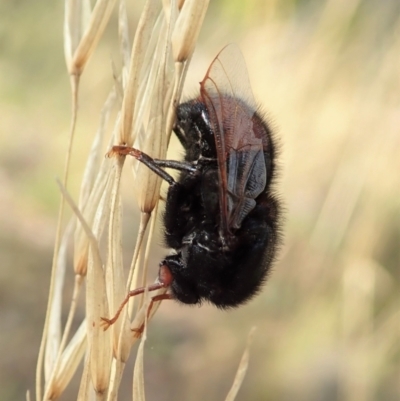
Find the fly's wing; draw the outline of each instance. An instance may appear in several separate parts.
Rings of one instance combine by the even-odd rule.
[[[211,126],[214,131],[217,153],[219,176],[219,200],[221,215],[220,228],[222,235],[226,235],[234,228],[239,228],[246,215],[256,206],[255,198],[265,189],[266,181],[266,170],[263,149],[263,139],[253,126],[253,120],[256,109],[256,105],[252,92],[245,62],[239,48],[233,44],[227,46],[219,53],[210,66],[205,77],[201,83],[200,96],[209,113]]]

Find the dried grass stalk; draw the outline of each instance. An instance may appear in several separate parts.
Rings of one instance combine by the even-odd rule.
[[[235,378],[231,388],[225,400],[226,401],[234,401],[240,388],[248,369],[250,349],[252,341],[256,329],[257,328],[253,327],[250,332],[248,336],[246,347],[239,364]]]
[[[143,352],[148,320],[155,314],[160,302],[153,303],[147,294],[145,302],[136,303],[136,308],[126,308],[119,321],[109,330],[105,331],[100,320],[116,310],[128,290],[139,281],[144,281],[146,274],[139,263],[139,256],[146,248],[144,265],[148,264],[149,244],[142,241],[151,217],[153,233],[161,180],[139,164],[134,165],[136,196],[142,215],[137,244],[133,253],[128,277],[124,274],[121,243],[123,220],[120,181],[124,163],[124,157],[103,158],[106,127],[111,112],[121,96],[120,108],[108,145],[135,145],[154,157],[165,158],[175,107],[179,100],[185,71],[194,48],[208,2],[199,7],[194,1],[183,2],[147,0],[130,50],[129,30],[125,4],[121,0],[119,12],[119,28],[123,66],[104,105],[98,130],[95,136],[85,171],[77,205],[67,191],[70,158],[76,121],[79,78],[98,43],[110,17],[115,0],[98,0],[92,11],[89,1],[65,1],[64,46],[68,71],[71,76],[73,103],[70,136],[63,184],[59,183],[63,198],[60,210],[58,234],[60,240],[56,240],[49,304],[37,369],[36,399],[57,399],[64,391],[84,355],[84,368],[78,396],[78,400],[86,400],[95,395],[97,399],[112,400],[117,399],[119,385],[132,345],[142,336],[135,368],[133,396],[144,401]],[[69,270],[76,278],[67,323],[62,328],[61,319],[62,297],[64,276],[68,271],[65,254],[74,230],[74,268]],[[75,332],[70,333],[82,284],[86,283],[86,318]],[[63,201],[66,200],[73,211],[74,217],[62,237]],[[179,49],[179,63],[173,64],[172,35]],[[104,263],[99,244],[103,237],[107,238],[106,258]],[[45,370],[44,392],[42,374]]]

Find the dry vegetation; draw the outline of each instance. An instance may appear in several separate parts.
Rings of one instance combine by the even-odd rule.
[[[92,369],[79,370],[65,399],[80,396],[83,400],[94,384],[98,392],[116,390],[127,359],[128,384],[121,383],[120,400],[132,399],[130,363],[136,360],[133,376],[135,396],[143,397],[142,367],[144,350],[144,380],[147,400],[224,400],[229,390],[251,326],[257,325],[247,374],[237,398],[245,400],[293,400],[388,401],[400,399],[399,323],[400,211],[399,159],[400,135],[400,11],[397,2],[362,1],[285,2],[253,0],[245,3],[225,1],[219,8],[211,2],[187,78],[190,96],[215,53],[230,41],[238,41],[247,62],[255,95],[276,126],[282,142],[280,191],[286,204],[285,246],[263,295],[239,310],[225,313],[207,306],[194,309],[171,304],[162,305],[147,331],[147,342],[134,346],[129,320],[120,319],[118,326],[104,333],[99,327],[91,328],[85,343],[86,323],[81,324],[86,296],[86,317],[92,321],[111,314],[126,292],[127,269],[122,277],[122,264],[135,266],[137,256],[149,261],[149,282],[156,277],[155,267],[164,251],[153,245],[138,256],[132,239],[157,198],[156,191],[133,194],[130,165],[123,178],[123,201],[117,190],[123,161],[103,158],[113,133],[115,142],[132,142],[141,135],[139,125],[130,130],[129,121],[144,125],[146,133],[168,132],[169,101],[156,103],[143,95],[144,91],[158,100],[175,96],[159,92],[174,87],[174,62],[163,57],[168,41],[151,41],[157,62],[152,71],[165,71],[163,84],[152,89],[141,87],[129,72],[130,52],[142,8],[128,4],[127,17],[122,9],[114,5],[111,24],[87,68],[85,62],[90,49],[81,46],[82,36],[76,19],[71,20],[66,56],[69,73],[82,72],[79,114],[68,189],[93,233],[104,238],[97,254],[97,244],[88,255],[89,230],[74,233],[74,261],[61,262],[71,247],[61,247],[53,265],[66,269],[67,294],[62,294],[60,269],[55,271],[42,354],[45,380],[38,375],[37,399],[63,392],[72,372],[88,349],[93,350],[83,364]],[[65,103],[56,99],[68,97],[67,87],[62,92],[49,84],[47,96],[52,100],[29,107],[22,101],[2,99],[6,113],[1,123],[2,192],[4,204],[0,222],[3,226],[4,272],[10,266],[29,266],[29,261],[13,255],[33,254],[45,238],[52,239],[45,207],[52,211],[53,176],[54,166],[66,146],[57,133],[66,132]],[[2,341],[2,372],[19,372],[23,363],[18,351],[27,347],[16,337]],[[158,15],[170,16],[159,21],[156,33],[161,38],[173,37],[172,14],[162,10],[157,0],[158,8],[152,23],[145,26],[152,31]],[[6,62],[0,83],[3,88],[21,79]],[[42,311],[35,301],[45,289],[40,278],[39,289],[28,294],[26,320],[30,319],[33,304]],[[14,399],[18,391],[10,387],[11,375],[0,399]],[[78,182],[85,156],[90,160],[79,195]],[[138,118],[126,113],[136,113],[135,98],[149,109]],[[119,19],[121,52],[108,36],[114,34]],[[162,121],[152,118],[149,102],[164,115]],[[34,145],[35,153],[16,145],[17,132],[21,142]],[[74,316],[65,309],[76,296],[78,309]],[[22,300],[4,290],[7,306]],[[143,319],[143,309],[137,299],[133,314]],[[26,288],[5,272],[4,277],[17,288]],[[139,145],[144,149],[154,146],[152,137]],[[21,114],[35,122],[29,126],[20,121]],[[99,145],[91,150],[89,144],[97,134]],[[36,88],[31,99],[42,99],[40,88]],[[168,137],[154,152],[165,152]],[[12,314],[7,313],[2,321],[12,325]],[[169,153],[179,154],[175,140]],[[61,338],[71,320],[70,335]],[[48,261],[44,268],[36,270],[48,275]],[[75,218],[66,204],[65,215]],[[75,285],[68,285],[68,279],[75,275]],[[62,227],[72,231],[64,218]],[[24,239],[13,245],[12,237]],[[116,66],[110,67],[110,52]],[[110,365],[113,381],[107,377]],[[148,230],[158,232],[151,223]],[[132,89],[129,99],[126,88]],[[110,304],[105,302],[106,291]]]
[[[158,309],[160,302],[153,302],[147,293],[130,299],[117,321],[111,327],[104,319],[115,315],[129,290],[146,284],[150,245],[152,240],[160,195],[161,179],[144,166],[136,162],[133,166],[135,195],[141,214],[137,238],[128,273],[124,271],[121,240],[123,215],[120,193],[121,176],[125,158],[109,151],[104,160],[105,125],[114,106],[118,111],[108,144],[134,146],[155,158],[165,159],[174,119],[175,104],[179,103],[186,73],[208,5],[208,1],[160,2],[156,0],[146,0],[131,44],[126,6],[124,1],[119,2],[118,27],[122,64],[121,72],[114,69],[114,84],[101,111],[101,123],[95,135],[84,173],[78,203],[74,201],[67,190],[78,109],[79,87],[81,76],[107,25],[116,1],[97,1],[92,11],[88,2],[76,2],[67,0],[65,4],[64,46],[67,68],[70,76],[72,97],[72,116],[63,182],[58,181],[62,196],[58,220],[47,313],[38,361],[36,377],[36,400],[51,400],[60,398],[83,359],[83,372],[77,396],[77,400],[88,400],[95,396],[99,400],[118,400],[119,387],[132,346],[141,338],[132,379],[132,399],[145,400],[143,369],[143,357],[148,321]],[[63,326],[61,320],[63,285],[65,277],[68,244],[73,237],[73,244],[75,282],[67,320]],[[82,283],[86,286],[85,303],[85,317],[75,332],[71,331],[79,298],[82,291]],[[64,227],[63,222],[66,201],[73,211],[72,219]],[[103,238],[106,244],[105,252],[101,252]],[[165,294],[166,289],[160,289],[155,295]],[[150,229],[146,246],[145,238],[150,222]]]

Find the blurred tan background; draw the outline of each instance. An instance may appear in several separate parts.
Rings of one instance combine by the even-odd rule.
[[[145,355],[145,373],[147,400],[223,400],[230,387],[251,326],[257,326],[252,348],[249,370],[237,400],[386,401],[400,400],[400,173],[400,3],[396,0],[246,0],[211,1],[187,82],[187,96],[194,95],[210,61],[225,44],[236,41],[243,51],[256,97],[274,125],[282,144],[279,190],[286,205],[285,242],[268,284],[260,297],[238,310],[222,312],[207,305],[197,309],[165,302],[151,324]],[[54,178],[62,176],[70,114],[70,94],[63,54],[63,3],[21,0],[0,3],[0,261],[0,400],[24,399],[25,390],[34,388],[35,365],[45,312],[59,195]],[[111,61],[119,62],[115,15],[82,80],[78,123],[69,191],[76,197],[85,160],[98,123],[100,110],[112,83]],[[124,247],[129,252],[134,243],[138,212],[130,193],[126,190]],[[128,4],[132,33],[141,9],[141,4]],[[152,275],[166,250],[155,245]],[[120,400],[131,400],[129,370]],[[76,380],[62,399],[73,399],[78,384]],[[65,301],[68,306],[70,288],[67,284]]]

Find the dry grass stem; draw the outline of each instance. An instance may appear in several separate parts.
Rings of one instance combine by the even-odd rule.
[[[100,113],[100,119],[98,129],[94,137],[85,168],[81,185],[79,202],[78,204],[81,210],[83,210],[88,202],[91,193],[95,184],[96,179],[99,175],[99,169],[104,159],[104,141],[107,130],[107,125],[112,111],[118,100],[116,89],[113,87],[108,96]]]
[[[153,212],[153,213],[150,224],[149,234],[146,246],[144,257],[142,273],[142,278],[140,282],[138,278],[136,281],[134,280],[138,285],[143,287],[145,286],[147,282],[149,259],[151,247],[151,240],[153,237],[155,230],[157,213],[158,211],[158,203],[157,203]],[[142,296],[140,296],[140,302],[139,307],[142,307],[144,300],[144,295],[146,294],[142,294]]]
[[[58,355],[56,359],[57,363],[53,363],[52,360],[46,360],[47,372],[48,372],[44,399],[51,399],[58,398],[69,381],[65,380],[65,379],[72,376],[73,372],[64,372],[65,374],[62,381],[57,375],[60,368],[60,362],[63,362],[61,366],[67,366],[75,368],[77,367],[79,361],[75,358],[77,354],[70,351],[66,354],[67,358],[62,359],[61,351],[63,351],[63,347],[66,341],[66,335],[64,335],[64,339],[61,347],[55,347],[52,352],[48,353],[49,357]],[[71,207],[77,215],[82,225],[86,230],[88,237],[91,238],[92,244],[97,250],[97,243],[89,227],[84,220],[77,207],[70,196],[66,191],[63,185],[58,181],[59,186],[64,196],[67,200]],[[71,350],[76,343],[80,336],[75,336],[69,345],[67,350]],[[58,326],[60,323],[58,318],[54,319],[54,324]],[[69,332],[70,324],[67,323],[65,334]],[[100,257],[98,251],[97,253],[97,261]],[[57,385],[62,382],[63,386],[61,387]],[[63,279],[63,275],[62,274],[62,280],[58,281],[59,284]],[[51,323],[49,327],[50,329],[53,325]],[[70,310],[74,310],[73,306]]]
[[[252,341],[256,327],[253,327],[250,332],[248,336],[246,347],[239,364],[238,369],[234,381],[230,390],[225,400],[226,401],[234,401],[239,390],[241,386],[247,371],[249,363],[249,359],[250,349]]]
[[[90,366],[88,362],[88,352],[86,352],[86,356],[84,362],[84,366],[81,378],[79,390],[77,398],[77,401],[83,401],[92,400],[94,391],[93,390],[93,386],[91,385],[90,376],[90,369],[89,371]]]
[[[128,76],[124,94],[122,110],[121,126],[118,140],[118,144],[125,144],[131,147],[134,139],[131,134],[133,118],[135,114],[136,101],[143,63],[145,50],[150,38],[151,33],[159,10],[156,0],[147,0],[136,31],[132,49]]]
[[[109,251],[107,260],[106,271],[107,294],[109,302],[111,314],[113,315],[123,300],[126,292],[126,280],[123,268],[122,249],[122,234],[121,230],[122,214],[122,205],[119,190],[120,180],[123,164],[123,159],[119,159],[116,177],[115,178],[112,193],[112,202],[110,219],[109,224],[108,247]],[[125,320],[120,319],[112,326],[114,357],[118,360],[126,361],[129,356],[130,351],[130,347],[125,347],[123,342],[119,339],[123,331],[125,337],[129,335],[129,325]]]
[[[121,74],[123,78],[123,86],[126,87],[127,83],[127,76],[129,71],[128,69],[130,65],[131,48],[129,32],[128,17],[125,0],[120,0],[119,4],[118,27],[119,40],[120,46],[120,50],[122,61],[122,70]]]
[[[134,164],[135,193],[142,216],[128,276],[125,276],[122,255],[122,203],[120,189],[125,157],[103,158],[105,137],[108,121],[121,96],[121,104],[108,144],[134,145],[155,158],[165,158],[176,105],[179,101],[183,80],[204,16],[208,2],[199,5],[192,1],[182,3],[153,0],[146,1],[130,50],[129,28],[125,1],[120,1],[118,22],[122,64],[122,69],[119,73],[113,63],[115,84],[101,110],[99,127],[93,141],[83,178],[77,206],[67,191],[70,159],[77,118],[79,78],[98,43],[110,17],[115,1],[98,0],[91,12],[89,1],[65,2],[64,41],[65,56],[72,84],[72,117],[64,180],[59,184],[62,195],[58,231],[60,240],[56,240],[48,313],[38,365],[37,382],[37,400],[42,399],[41,378],[43,356],[45,355],[45,390],[43,400],[56,399],[63,393],[85,352],[84,367],[78,398],[83,401],[95,395],[97,399],[116,400],[126,360],[135,341],[142,336],[135,368],[133,392],[136,399],[144,400],[143,354],[148,320],[153,316],[161,303],[150,301],[151,295],[145,294],[125,308],[121,317],[110,330],[104,330],[100,318],[110,316],[119,306],[129,289],[146,280],[147,271],[140,262],[142,253],[147,266],[160,195],[161,179],[140,164]],[[67,321],[63,329],[61,323],[62,291],[66,266],[66,251],[74,229],[74,264],[75,284]],[[86,283],[86,318],[77,331],[69,338],[82,283]],[[64,201],[68,202],[78,223],[71,222],[61,241]],[[171,39],[173,31],[180,62],[173,64]],[[104,265],[99,243],[103,237],[107,238]],[[146,248],[144,242],[150,216],[153,218]],[[165,288],[156,293],[165,293]]]
[[[145,401],[144,376],[144,348],[145,342],[147,338],[147,316],[144,323],[144,330],[138,350],[134,369],[133,376],[132,399],[140,401]]]
[[[59,395],[63,392],[69,383],[73,375],[75,374],[78,367],[86,350],[86,328],[87,322],[84,320],[74,335],[66,348],[63,352],[58,370],[54,380],[54,386],[57,390]],[[55,396],[52,398],[59,398]]]
[[[57,354],[59,356],[62,351],[60,344],[61,338],[61,324],[62,302],[62,294],[64,283],[65,274],[67,269],[67,252],[68,242],[73,226],[72,221],[66,229],[62,239],[58,255],[58,259],[54,291],[54,297],[51,306],[45,354],[45,378],[47,382],[51,375],[51,373],[57,364]]]
[[[69,54],[66,61],[70,60],[69,66],[69,72],[71,75],[80,76],[86,64],[97,45],[102,35],[111,15],[116,0],[97,0],[91,14],[88,22],[83,31],[79,25],[69,26],[68,33],[72,36],[72,32],[75,28],[81,33],[83,33],[76,48],[72,50],[72,58]],[[83,7],[78,10],[84,14],[87,12],[87,7]],[[67,44],[73,43],[72,40],[68,40]],[[66,7],[68,8],[70,1],[68,1]],[[84,18],[82,22],[86,22]],[[83,2],[87,5],[89,3]]]

